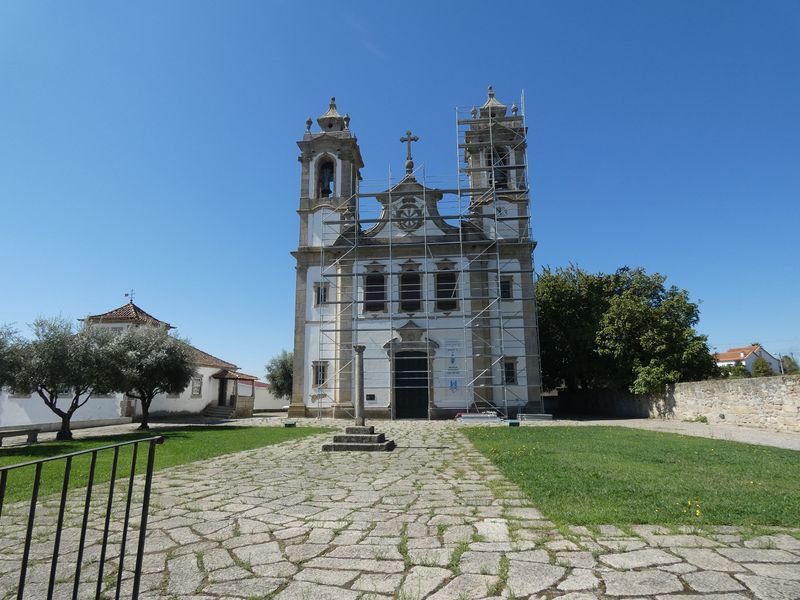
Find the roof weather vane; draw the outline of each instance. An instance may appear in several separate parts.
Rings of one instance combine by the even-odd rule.
[[[132,289],[131,287],[130,291],[124,294],[125,297],[129,298],[130,303],[133,303],[135,294],[133,287]]]
[[[412,158],[411,143],[419,141],[419,136],[412,136],[411,130],[406,131],[406,136],[400,138],[401,143],[407,143],[407,154],[406,169],[406,173],[410,175],[413,171],[414,165]]]

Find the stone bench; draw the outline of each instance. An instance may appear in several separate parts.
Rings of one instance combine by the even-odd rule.
[[[15,429],[0,430],[0,448],[2,445],[4,437],[17,437],[27,435],[27,444],[32,444],[38,442],[38,434],[42,431],[38,428],[19,428]]]

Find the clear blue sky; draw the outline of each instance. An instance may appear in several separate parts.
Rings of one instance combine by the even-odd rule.
[[[414,158],[430,174],[453,175],[456,164],[453,106],[482,103],[488,83],[507,104],[526,91],[537,264],[559,266],[573,262],[596,272],[628,265],[661,272],[701,302],[701,329],[718,349],[760,340],[771,352],[800,353],[800,248],[800,2],[683,1],[419,2],[48,2],[0,1],[0,320],[23,328],[38,315],[77,317],[118,307],[131,286],[141,307],[176,326],[198,346],[261,376],[266,359],[292,344],[294,268],[289,252],[297,245],[299,174],[296,145],[307,117],[321,114],[334,94],[360,140],[369,180],[403,169],[404,147],[397,139],[410,127],[421,137]]]

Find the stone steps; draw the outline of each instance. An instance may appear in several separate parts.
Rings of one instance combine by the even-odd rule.
[[[345,434],[335,435],[333,439],[334,443],[361,443],[365,442],[370,443],[381,443],[385,441],[385,433],[378,433],[376,434]]]
[[[345,428],[345,433],[335,435],[332,443],[323,444],[322,451],[392,451],[396,446],[394,440],[385,440],[385,433],[375,433],[374,426],[350,426]]]
[[[395,444],[393,440],[388,440],[381,443],[360,443],[356,442],[346,443],[333,443],[323,444],[322,451],[391,451],[395,448]]]
[[[222,406],[208,406],[203,412],[203,416],[218,419],[230,419],[234,411],[234,407]]]

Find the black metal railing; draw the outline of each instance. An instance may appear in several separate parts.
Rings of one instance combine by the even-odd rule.
[[[138,599],[144,550],[156,446],[164,441],[164,437],[156,436],[108,445],[13,465],[0,466],[0,541],[5,530],[2,518],[10,473],[15,475],[26,469],[34,469],[29,503],[25,519],[25,530],[16,598],[20,600],[24,598],[38,505],[40,501],[43,465],[63,460],[64,470],[55,523],[49,522],[37,524],[46,530],[53,526],[53,542],[46,596],[48,600],[52,598],[58,582],[57,575],[62,548],[62,533],[65,527],[65,516],[69,511],[70,482],[76,457],[90,455],[82,513],[80,517],[80,533],[77,549],[71,597],[76,600],[81,586],[93,581],[82,581],[87,532],[93,507],[92,503],[99,455],[105,456],[112,452],[107,498],[103,504],[105,513],[102,519],[102,532],[94,598],[106,597],[120,600],[123,586],[123,576],[129,529],[134,501],[135,480],[140,446],[147,445],[147,451],[138,535],[132,586],[128,599]],[[109,546],[118,470],[121,448],[132,447],[126,493],[117,499],[121,513],[124,505],[121,530],[115,527],[115,534],[119,534],[115,582],[106,582],[105,566],[109,558]],[[35,598],[42,598],[44,587],[33,592]],[[70,554],[76,549],[70,548]]]

